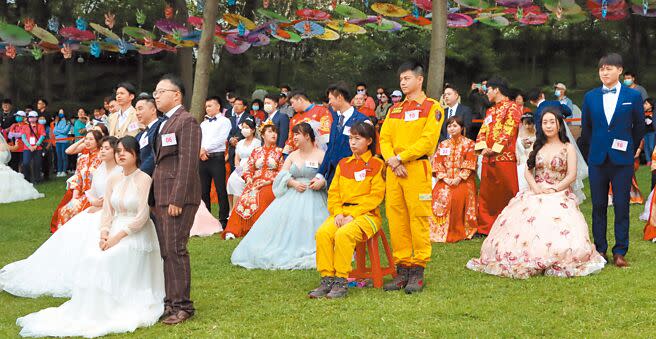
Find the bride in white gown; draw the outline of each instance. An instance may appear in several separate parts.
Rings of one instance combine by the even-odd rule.
[[[86,194],[92,206],[75,216],[66,223],[32,254],[27,258],[7,265],[0,270],[0,289],[17,296],[34,298],[43,295],[48,295],[56,297],[70,297],[73,284],[73,277],[78,267],[83,253],[91,246],[95,246],[99,235],[100,213],[103,203],[103,199],[107,180],[110,175],[121,172],[122,168],[116,164],[114,153],[118,140],[114,137],[107,137],[102,141],[99,155],[103,162],[93,174],[91,189]]]
[[[5,165],[10,161],[12,148],[6,143],[6,141],[0,132],[0,203],[8,203],[41,198],[45,195],[40,193],[33,187],[33,185],[25,180],[23,175],[14,171],[8,166]]]
[[[106,198],[103,204],[98,241],[83,255],[75,277],[71,299],[58,307],[48,308],[18,319],[16,323],[22,328],[20,335],[33,337],[48,336],[75,336],[94,337],[114,333],[131,332],[137,328],[154,324],[164,311],[164,283],[163,264],[154,225],[149,217],[148,194],[152,181],[149,176],[137,168],[139,144],[133,137],[123,137],[119,143],[116,151],[119,165],[123,168],[123,172],[110,176],[107,183]]]

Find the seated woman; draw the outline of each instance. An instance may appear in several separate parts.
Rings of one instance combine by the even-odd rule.
[[[246,185],[242,194],[233,208],[223,235],[224,239],[232,239],[246,235],[252,226],[273,200],[275,198],[272,189],[273,182],[276,176],[283,166],[283,161],[282,150],[276,146],[277,136],[278,130],[272,122],[261,124],[260,131],[264,141],[264,146],[255,149],[248,159],[247,168],[244,169],[243,177],[246,182]]]
[[[322,224],[316,233],[317,269],[321,276],[320,286],[308,293],[308,298],[342,298],[348,294],[348,284],[347,280],[352,269],[353,254],[357,243],[365,241],[377,233],[383,224],[380,207],[385,195],[385,182],[382,174],[386,164],[381,159],[373,156],[375,148],[375,127],[366,121],[355,123],[350,129],[349,144],[353,155],[343,159],[339,162],[328,192],[328,207],[330,215]]]
[[[119,140],[114,137],[106,137],[102,140],[99,158],[103,161],[94,174],[90,190],[85,193],[91,206],[72,218],[26,259],[11,263],[0,269],[0,289],[17,296],[34,298],[43,295],[48,295],[56,297],[70,297],[74,282],[74,275],[84,252],[88,247],[97,245],[96,239],[99,235],[100,211],[102,205],[108,177],[121,171],[121,167],[116,164],[114,150]]]
[[[300,123],[292,128],[294,141],[300,148],[290,154],[273,184],[275,199],[255,223],[250,231],[234,251],[231,258],[232,264],[251,269],[311,269],[315,267],[316,256],[315,232],[327,216],[326,194],[324,190],[312,190],[309,182],[316,175],[325,154],[315,144],[315,135],[309,123]]]
[[[99,141],[109,134],[103,134],[100,130],[94,129],[86,134],[84,138],[65,149],[67,154],[77,154],[76,167],[75,174],[67,180],[67,189],[51,218],[51,233],[56,232],[60,225],[64,223],[75,214],[71,215],[71,207],[66,208],[71,202],[76,189],[79,190],[84,189],[86,183],[90,183],[92,174],[100,163],[98,156]],[[63,212],[69,215],[62,214]]]
[[[241,132],[244,138],[237,143],[235,150],[235,171],[232,172],[228,178],[227,187],[228,198],[231,211],[232,209],[243,192],[246,183],[245,182],[242,176],[247,168],[249,158],[253,150],[261,146],[261,141],[255,137],[256,126],[254,121],[247,119],[241,125]]]
[[[153,325],[164,312],[164,281],[163,266],[157,237],[153,222],[149,218],[148,194],[152,180],[148,175],[138,169],[139,153],[139,143],[130,135],[119,140],[116,154],[119,164],[123,169],[123,173],[114,174],[108,179],[106,197],[103,203],[99,235],[82,257],[80,267],[74,275],[75,282],[71,299],[60,306],[45,309],[17,319],[17,325],[22,327],[20,336],[75,336],[94,337],[114,333],[131,332],[140,327]]]
[[[0,135],[0,203],[8,203],[41,198],[45,196],[38,192],[31,183],[24,179],[24,175],[14,171],[11,167],[7,166],[11,159],[11,153],[19,149],[20,148],[20,144],[9,146],[6,142],[1,132]]]
[[[471,239],[477,231],[476,185],[473,173],[476,169],[476,155],[474,151],[474,142],[464,136],[464,122],[460,116],[454,116],[446,120],[449,138],[441,142],[433,158],[433,169],[437,182],[433,189],[432,196],[432,206],[435,217],[435,224],[431,220],[430,237],[432,242],[456,242],[467,239]]]
[[[564,127],[564,118],[557,108],[548,108],[543,114],[540,121],[542,128],[538,133],[534,148],[527,162],[527,170],[525,174],[530,190],[519,192],[509,203],[496,220],[489,235],[483,243],[480,254],[480,258],[472,259],[467,263],[467,268],[477,271],[499,276],[523,279],[542,274],[551,276],[566,277],[583,276],[598,272],[604,267],[606,261],[595,249],[589,238],[588,227],[584,218],[578,207],[576,198],[572,191],[571,186],[576,177],[576,150],[568,141]]]

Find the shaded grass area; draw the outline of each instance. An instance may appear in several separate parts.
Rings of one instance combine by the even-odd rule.
[[[608,337],[612,336],[649,337],[656,331],[656,303],[651,285],[656,275],[656,266],[653,261],[656,244],[641,240],[644,223],[637,219],[644,206],[637,205],[631,207],[631,247],[627,257],[632,267],[622,270],[608,265],[599,275],[570,279],[537,277],[524,281],[505,279],[469,271],[463,267],[471,257],[478,256],[481,239],[452,244],[434,244],[431,262],[426,271],[427,285],[423,293],[409,296],[401,293],[387,293],[372,288],[352,289],[345,300],[308,300],[305,295],[320,281],[316,271],[250,271],[230,265],[230,254],[239,242],[221,240],[218,236],[191,239],[189,247],[192,260],[192,295],[198,311],[193,320],[173,327],[158,324],[150,328],[138,329],[133,335],[137,337],[200,337],[445,337]],[[63,179],[37,186],[46,195],[45,199],[34,201],[0,205],[0,266],[26,257],[48,238],[50,217],[63,193]],[[15,324],[16,318],[43,308],[59,305],[66,300],[53,298],[23,299],[0,292],[0,338],[16,337],[19,329]],[[648,169],[644,166],[638,173],[638,181],[647,197],[650,177]],[[589,198],[580,207],[590,224],[591,206]],[[609,230],[610,246],[614,243],[611,226]],[[610,208],[608,218],[614,217]]]

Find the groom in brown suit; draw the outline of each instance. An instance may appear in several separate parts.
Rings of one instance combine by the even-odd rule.
[[[158,110],[164,113],[163,120],[154,139],[155,168],[153,175],[153,183],[155,223],[164,265],[165,285],[166,296],[164,313],[161,318],[164,324],[176,324],[184,321],[191,317],[195,311],[190,296],[190,262],[187,246],[189,235],[201,197],[199,173],[199,157],[201,141],[201,130],[198,123],[182,105],[185,92],[184,85],[180,79],[171,75],[166,75],[159,82],[153,94]]]

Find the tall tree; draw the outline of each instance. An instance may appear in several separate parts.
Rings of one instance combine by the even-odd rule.
[[[178,67],[180,75],[186,89],[187,94],[184,101],[185,107],[190,107],[191,99],[191,93],[193,93],[193,73],[194,69],[193,62],[193,48],[187,47],[183,48],[178,48],[177,54],[178,62]],[[186,0],[172,0],[172,6],[175,12],[175,21],[176,21],[188,27],[187,18],[188,20],[188,10]]]
[[[447,15],[447,0],[432,0],[432,13],[433,13],[429,63],[428,72],[428,80],[427,89],[429,97],[438,98],[441,96],[443,88],[446,59],[446,49],[447,27],[446,21]]]
[[[204,105],[207,95],[211,68],[212,58],[214,50],[214,34],[218,11],[218,0],[206,0],[203,15],[203,28],[200,39],[195,70],[194,88],[191,100],[190,112],[198,121],[202,121],[202,117],[204,112]]]

